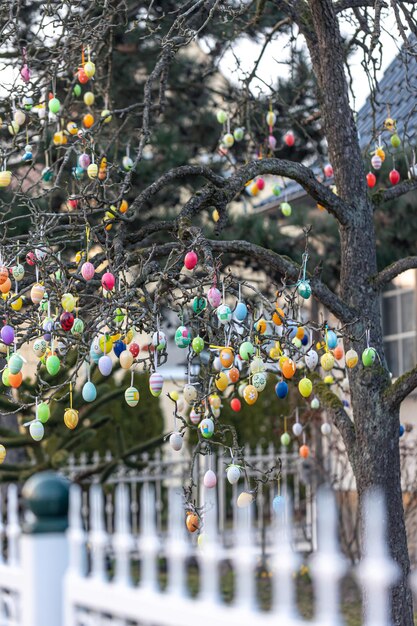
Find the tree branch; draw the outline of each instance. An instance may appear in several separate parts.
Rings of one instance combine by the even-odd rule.
[[[406,271],[410,269],[417,269],[417,256],[410,256],[394,262],[385,268],[375,277],[374,281],[374,285],[380,289],[384,286],[390,282],[397,276]]]
[[[356,442],[356,435],[354,423],[346,412],[340,399],[321,379],[317,373],[310,373],[309,376],[312,380],[314,385],[314,392],[320,401],[322,407],[326,409],[336,427],[339,431],[343,439],[344,444],[350,455]]]
[[[417,366],[416,366],[397,379],[387,390],[384,395],[390,409],[398,407],[401,403],[417,386]]]
[[[374,195],[375,205],[381,202],[385,202],[396,199],[412,191],[417,189],[417,179],[413,178],[413,179],[404,181],[395,186],[385,190],[376,192]]]
[[[375,0],[340,0],[334,4],[335,13],[339,13],[349,9],[367,7],[375,7]],[[388,6],[387,3],[383,2],[382,5],[385,9]]]

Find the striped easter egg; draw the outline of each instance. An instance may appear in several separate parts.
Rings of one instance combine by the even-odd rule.
[[[162,388],[164,380],[162,375],[158,373],[154,372],[150,377],[149,382],[150,391],[154,397],[159,397],[162,391]]]
[[[125,390],[125,394],[124,395],[126,403],[131,407],[135,407],[138,404],[140,397],[139,391],[134,387],[132,386]],[[162,388],[162,383],[161,386]]]

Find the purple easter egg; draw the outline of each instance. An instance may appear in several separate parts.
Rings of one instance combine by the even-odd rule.
[[[98,362],[98,367],[100,371],[100,373],[104,376],[108,376],[111,374],[112,370],[112,361],[110,357],[106,355],[102,356],[101,356]]]
[[[14,334],[14,329],[9,325],[4,325],[0,332],[1,338],[4,344],[6,345],[10,345],[14,342],[15,332]]]
[[[83,168],[83,169],[87,169],[91,162],[90,156],[87,154],[84,153],[79,156],[78,161],[79,166]]]

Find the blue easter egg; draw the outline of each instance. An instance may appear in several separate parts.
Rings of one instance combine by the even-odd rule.
[[[94,402],[96,399],[97,395],[97,391],[95,386],[92,382],[88,381],[84,384],[84,385],[82,389],[82,396],[85,402]]]
[[[95,363],[97,365],[100,358],[102,356],[102,352],[101,354],[96,352],[95,350],[91,349],[90,352],[90,361]]]
[[[399,432],[399,437],[402,437],[404,435],[405,431],[405,427],[401,424],[400,423]]]
[[[273,498],[272,506],[275,513],[282,513],[284,509],[285,505],[285,500],[284,496],[280,495],[278,495]]]
[[[121,340],[117,340],[113,345],[113,351],[117,358],[119,358],[121,353],[127,349],[127,347],[125,343]]]
[[[283,399],[287,396],[288,392],[288,386],[286,382],[285,381],[281,381],[276,384],[275,389],[276,394],[278,398]]]
[[[333,331],[329,330],[327,333],[327,344],[329,349],[333,349],[336,348],[338,341],[338,339],[336,333]]]
[[[298,326],[295,324],[291,323],[290,325],[289,323],[289,336],[291,339],[295,338],[296,334],[297,334]]]
[[[309,338],[307,334],[305,334],[301,340],[302,345],[304,346],[308,345],[309,341]]]
[[[248,315],[248,311],[246,306],[244,302],[238,302],[234,311],[234,317],[239,321],[244,321]]]
[[[344,399],[343,402],[342,401],[344,407],[349,407],[349,403],[348,401]]]

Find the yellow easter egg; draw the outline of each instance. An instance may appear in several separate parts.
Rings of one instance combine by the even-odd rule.
[[[262,318],[256,322],[255,327],[256,331],[261,334],[263,334],[266,332],[267,328],[267,323],[265,319]]]
[[[100,348],[103,353],[109,354],[112,349],[113,344],[112,337],[109,335],[103,336],[105,335],[101,336],[99,340],[99,344]]]
[[[5,445],[0,444],[0,463],[1,465],[4,461],[6,457],[7,452],[5,447],[3,446]]]
[[[356,351],[352,349],[351,349],[346,352],[345,358],[346,366],[349,368],[353,368],[357,365],[358,361],[358,355]]]
[[[221,406],[221,398],[217,395],[219,394],[214,393],[209,396],[209,403],[211,407],[215,409],[219,409]]]
[[[220,217],[219,213],[217,209],[214,209],[212,213],[212,218],[215,223],[217,223],[219,221]]]
[[[64,422],[67,427],[68,428],[72,430],[75,429],[78,423],[79,418],[78,417],[78,411],[70,408],[65,410],[64,417]]]
[[[329,352],[327,352],[322,355],[320,359],[321,367],[326,371],[330,371],[334,366],[335,360],[333,354]]]
[[[20,311],[23,305],[23,301],[22,297],[19,296],[19,297],[13,300],[12,301],[10,305],[13,310],[16,311]]]
[[[301,395],[305,398],[307,398],[311,395],[313,386],[311,380],[307,378],[302,378],[299,383],[298,386],[299,391]]]
[[[229,380],[225,372],[220,372],[217,378],[216,379],[215,384],[217,388],[220,391],[224,391],[227,387],[229,383]]]
[[[252,385],[248,384],[244,389],[243,394],[244,399],[248,405],[252,405],[257,401],[258,397],[258,392],[256,388]]]
[[[89,91],[85,93],[83,98],[84,102],[87,106],[92,106],[94,103],[95,98],[93,93]]]

